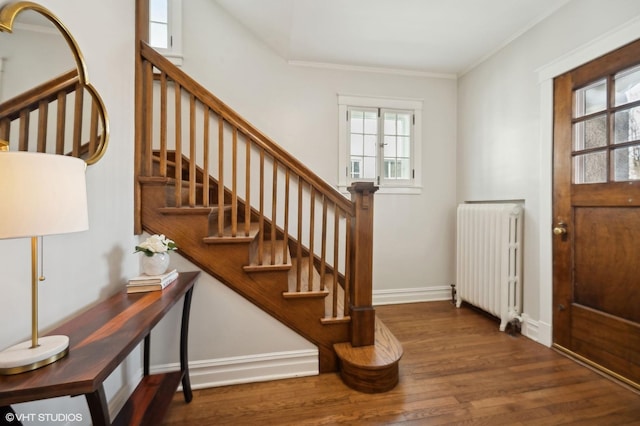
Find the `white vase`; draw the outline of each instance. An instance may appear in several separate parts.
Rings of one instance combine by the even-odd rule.
[[[166,272],[168,267],[170,258],[168,252],[162,253],[157,253],[152,256],[143,255],[142,260],[142,270],[144,274],[149,275],[160,275]]]

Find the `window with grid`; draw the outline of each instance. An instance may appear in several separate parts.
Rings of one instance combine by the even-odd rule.
[[[422,102],[418,100],[396,100],[346,96],[339,96],[340,132],[340,167],[339,186],[345,188],[351,183],[357,181],[372,181],[381,187],[381,191],[413,193],[419,192],[419,140]]]
[[[573,148],[573,168],[574,182],[580,184],[614,182],[640,180],[640,65],[599,80],[574,91]]]

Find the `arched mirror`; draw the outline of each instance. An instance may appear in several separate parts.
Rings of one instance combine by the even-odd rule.
[[[60,20],[47,9],[35,3],[22,1],[4,5],[0,11],[0,139],[4,148],[13,151],[31,151],[52,153],[82,158],[89,164],[96,163],[104,153],[108,139],[108,121],[102,100],[88,80],[84,59],[74,39]]]

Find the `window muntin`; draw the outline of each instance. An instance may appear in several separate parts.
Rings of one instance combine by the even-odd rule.
[[[412,177],[412,133],[413,111],[405,111],[389,109],[350,106],[347,111],[350,167],[348,174],[351,180],[365,180],[374,181],[379,185],[392,185],[402,182],[409,182]]]
[[[377,173],[376,160],[376,156],[378,140],[378,114],[377,110],[367,109],[350,109],[349,113],[349,137],[350,159],[352,167],[350,173],[352,179],[369,180],[375,179]]]
[[[383,157],[384,165],[382,173],[382,179],[387,180],[409,180],[411,173],[411,124],[413,113],[409,111],[404,112],[400,111],[383,111],[382,114],[384,132],[383,145]]]
[[[581,184],[631,181],[640,179],[640,66],[635,66],[599,80],[587,86],[574,91],[573,150],[573,165],[574,183]]]

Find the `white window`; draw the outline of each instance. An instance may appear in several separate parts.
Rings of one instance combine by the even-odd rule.
[[[161,53],[175,64],[180,66],[182,62],[182,0],[150,0],[149,5],[149,44]]]
[[[379,98],[338,95],[339,111],[339,186],[343,191],[354,181],[371,181],[380,187],[380,193],[419,193],[421,189],[420,156],[422,100],[414,100]]]

